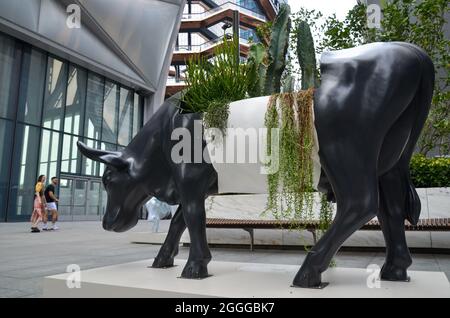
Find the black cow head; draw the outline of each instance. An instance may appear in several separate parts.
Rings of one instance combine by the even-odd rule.
[[[140,208],[147,197],[147,195],[137,181],[132,158],[127,159],[122,152],[116,152],[93,149],[78,141],[77,145],[80,152],[85,156],[91,159],[105,164],[106,168],[104,172],[102,180],[107,193],[107,204],[105,214],[103,218],[103,228],[109,231],[122,232],[126,231],[136,225]]]

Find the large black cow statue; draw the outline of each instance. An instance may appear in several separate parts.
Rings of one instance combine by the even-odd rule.
[[[409,162],[429,110],[434,87],[434,68],[432,62],[423,50],[411,44],[394,42],[369,44],[355,48],[323,54],[321,61],[321,86],[315,91],[314,100],[315,126],[320,146],[319,154],[322,170],[320,189],[329,193],[337,201],[337,214],[330,228],[308,254],[293,283],[297,287],[318,287],[321,283],[321,273],[327,269],[333,256],[348,237],[376,215],[380,219],[387,249],[386,260],[381,272],[381,279],[407,281],[407,269],[412,263],[405,239],[404,226],[405,219],[414,224],[419,220],[420,202],[410,178]],[[170,204],[180,204],[173,218],[167,237],[152,266],[158,268],[172,267],[182,234],[187,226],[191,241],[189,258],[181,276],[185,278],[203,278],[208,276],[207,266],[211,259],[206,237],[204,200],[217,192],[217,174],[212,164],[203,161],[199,163],[174,163],[171,159],[171,150],[177,141],[170,140],[174,128],[184,127],[193,132],[195,120],[202,118],[198,113],[184,114],[177,108],[176,99],[168,99],[122,152],[114,152],[92,149],[79,142],[79,150],[87,157],[106,164],[103,181],[108,197],[106,213],[103,220],[103,229],[119,232],[132,228],[138,222],[138,210],[151,195]]]

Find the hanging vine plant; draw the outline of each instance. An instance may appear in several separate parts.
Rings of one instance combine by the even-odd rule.
[[[312,114],[313,89],[293,93],[285,93],[273,95],[270,99],[265,119],[265,125],[269,133],[267,142],[268,152],[270,152],[272,139],[270,133],[272,128],[279,128],[280,145],[278,157],[279,171],[268,175],[268,200],[267,209],[277,219],[304,220],[313,218],[313,204],[314,200],[313,187],[313,164],[311,158],[314,140]]]

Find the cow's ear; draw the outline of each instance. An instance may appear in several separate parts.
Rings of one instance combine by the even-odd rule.
[[[82,154],[88,158],[105,164],[109,166],[115,167],[117,169],[124,169],[129,163],[122,157],[122,153],[120,152],[108,151],[95,149],[87,146],[79,140],[77,144],[79,150]]]

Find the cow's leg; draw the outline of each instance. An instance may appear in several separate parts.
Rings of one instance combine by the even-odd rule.
[[[206,232],[206,216],[204,202],[204,198],[199,198],[199,199],[183,202],[183,214],[190,236],[190,251],[188,260],[181,275],[184,278],[191,278],[196,279],[208,277],[207,265],[211,259],[211,254],[207,243]]]
[[[381,225],[386,245],[386,259],[381,271],[381,279],[399,281],[404,281],[408,280],[407,272],[407,268],[411,265],[412,261],[407,245],[405,234],[405,227],[404,222],[406,215],[405,211],[406,193],[405,185],[403,175],[397,166],[380,178],[380,210],[378,215]]]
[[[337,203],[337,214],[330,227],[308,254],[293,282],[293,286],[312,288],[321,286],[321,273],[327,269],[332,258],[347,238],[376,215],[378,208],[378,187],[375,156],[359,154],[347,145],[340,151],[336,147],[328,154],[327,149],[323,149],[322,164],[333,188]],[[324,158],[331,158],[330,162]]]
[[[181,204],[172,218],[168,233],[164,243],[160,249],[159,252],[152,265],[152,267],[157,268],[164,268],[173,266],[174,261],[174,257],[178,254],[178,248],[181,237],[186,228],[186,224],[184,219],[182,209],[183,211]]]

